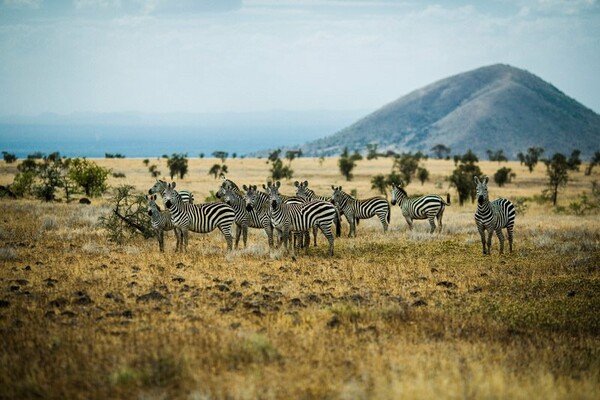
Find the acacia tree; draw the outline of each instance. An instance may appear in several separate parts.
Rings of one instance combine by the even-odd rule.
[[[503,167],[502,166],[494,175],[494,180],[499,187],[503,187],[506,183],[511,183],[512,179],[516,177],[516,175],[512,170],[511,168]]]
[[[443,159],[449,156],[451,151],[452,150],[448,147],[442,144],[437,144],[430,149],[430,151],[434,153],[435,157],[439,159]]]
[[[171,157],[167,161],[167,165],[170,171],[171,180],[173,180],[174,176],[179,175],[180,179],[183,179],[188,172],[188,165],[187,154],[177,153],[173,153]]]
[[[356,165],[356,161],[363,157],[357,158],[360,156],[356,151],[354,155],[349,155],[348,147],[345,147],[341,154],[339,159],[338,164],[341,174],[345,177],[347,181],[351,181],[353,178],[352,171]]]
[[[69,161],[68,168],[67,177],[82,187],[87,197],[94,197],[102,195],[108,188],[107,183],[107,178],[110,173],[110,169],[99,166],[93,162],[83,159],[76,158]]]
[[[589,164],[585,171],[585,175],[590,176],[594,167],[600,164],[600,151],[596,151],[591,159]]]
[[[555,153],[553,157],[548,160],[543,160],[547,168],[547,174],[550,182],[548,182],[552,196],[553,205],[556,206],[559,187],[565,187],[568,181],[568,176],[569,164],[567,159],[562,153]]]
[[[537,164],[540,156],[544,153],[544,149],[540,147],[529,147],[526,154],[519,152],[517,156],[520,161],[521,165],[526,165],[531,173]]]
[[[472,203],[476,196],[476,188],[473,177],[483,175],[477,163],[479,161],[476,155],[469,149],[464,155],[454,160],[457,166],[449,178],[451,185],[452,186],[456,187],[459,197],[459,204],[462,206],[466,200],[470,198]]]

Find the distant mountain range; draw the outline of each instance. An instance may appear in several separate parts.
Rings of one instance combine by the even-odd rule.
[[[452,149],[452,154],[461,154],[471,149],[482,158],[488,150],[503,150],[508,157],[514,159],[519,151],[525,152],[531,146],[543,147],[547,156],[559,152],[570,154],[573,149],[580,149],[585,158],[600,149],[600,116],[530,72],[507,65],[496,64],[446,78],[415,91],[375,111],[333,135],[307,143],[302,148],[305,155],[338,155],[346,145],[350,150],[364,151],[368,143],[378,144],[378,151],[392,150],[397,152],[418,151],[429,153],[433,145],[442,144]]]

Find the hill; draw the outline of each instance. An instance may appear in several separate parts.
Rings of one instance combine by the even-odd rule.
[[[410,93],[379,109],[333,135],[303,145],[303,152],[308,155],[336,155],[346,146],[351,150],[364,150],[367,144],[376,142],[379,150],[410,151],[421,151],[426,153],[437,144],[442,144],[451,148],[453,154],[460,154],[470,149],[483,157],[487,149],[503,150],[508,157],[515,158],[517,153],[533,146],[543,147],[546,155],[561,152],[569,154],[574,149],[580,149],[585,158],[600,148],[600,116],[532,73],[508,65],[496,64],[446,78]]]

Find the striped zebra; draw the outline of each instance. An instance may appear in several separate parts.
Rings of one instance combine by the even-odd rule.
[[[346,218],[350,226],[349,237],[356,236],[356,226],[360,219],[367,219],[377,215],[382,224],[384,232],[387,232],[388,227],[390,220],[390,205],[383,197],[374,197],[362,200],[356,199],[343,191],[341,187],[332,186],[333,191],[332,196],[332,201],[340,211]]]
[[[215,194],[217,198],[232,206],[235,212],[235,223],[236,227],[235,242],[235,248],[238,249],[240,237],[243,237],[244,249],[247,244],[247,237],[249,217],[249,212],[245,210],[245,206],[243,198],[241,200],[240,207],[236,208],[237,203],[234,198],[233,193],[237,193],[240,197],[244,197],[236,183],[226,178],[224,174],[219,175],[223,181]],[[229,199],[229,201],[225,200],[225,197],[230,191],[232,194]]]
[[[512,252],[513,238],[513,231],[515,219],[515,210],[513,204],[508,200],[503,198],[499,198],[491,202],[489,200],[487,187],[488,177],[484,177],[480,180],[478,176],[474,176],[474,181],[476,185],[478,207],[475,216],[475,221],[480,234],[483,248],[483,254],[491,254],[491,248],[492,234],[495,231],[500,243],[500,254],[503,254],[504,246],[504,236],[502,232],[503,227],[507,229],[508,240],[510,252]],[[487,244],[486,249],[485,229],[488,231]]]
[[[439,233],[442,229],[442,220],[445,206],[451,206],[449,193],[445,201],[438,195],[427,195],[414,198],[409,198],[406,191],[400,186],[392,182],[392,192],[391,205],[398,203],[403,215],[407,222],[411,231],[413,228],[413,220],[417,220],[428,219],[431,227],[430,233],[434,232],[436,228],[435,219],[437,218],[439,225]]]
[[[298,204],[289,204],[284,202],[279,194],[280,182],[273,184],[269,182],[268,187],[271,213],[271,217],[274,227],[281,230],[286,253],[287,253],[290,233],[304,232],[314,226],[318,226],[326,237],[329,243],[329,255],[333,257],[334,245],[334,237],[330,227],[334,222],[337,211],[331,203],[320,201],[315,201]],[[256,190],[256,186],[251,186],[246,195],[246,199],[248,206],[253,208],[257,206],[258,191]],[[294,246],[294,255],[296,255],[296,246]],[[335,227],[339,230],[339,224]],[[305,250],[308,251],[308,245]]]
[[[163,196],[165,205],[171,213],[173,224],[182,231],[183,247],[187,250],[189,230],[200,233],[207,233],[212,231],[218,227],[225,237],[228,251],[232,250],[232,237],[231,230],[235,217],[235,213],[232,207],[224,203],[214,203],[192,204],[182,202],[181,195],[175,190],[176,182],[168,184]]]
[[[312,189],[308,188],[308,181],[301,182],[295,181],[294,184],[297,188],[296,192],[296,196],[300,197],[308,201],[313,201],[317,200],[329,202],[332,202],[332,197],[317,195]],[[339,220],[341,217],[339,208],[336,217]],[[314,245],[317,246],[316,237],[316,232],[315,230],[314,241]],[[336,235],[338,237],[342,234],[339,230]]]
[[[148,194],[151,195],[156,193],[160,193],[162,197],[168,185],[166,181],[160,180],[157,179],[156,183],[149,189]],[[183,202],[193,204],[194,200],[193,194],[189,191],[185,190],[180,190],[182,191],[178,191],[179,195],[180,195]]]
[[[268,213],[261,213],[255,209],[248,210],[244,198],[244,194],[233,186],[227,186],[217,194],[223,201],[231,206],[235,212],[235,219],[237,226],[235,242],[237,248],[241,233],[243,236],[244,247],[246,247],[247,236],[248,228],[261,228],[265,230],[268,238],[269,247],[273,249],[273,230],[270,217]]]
[[[157,195],[152,195],[150,196],[145,196],[148,202],[148,214],[151,218],[151,226],[156,231],[159,244],[159,248],[161,252],[164,252],[164,232],[167,231],[174,230],[176,238],[176,251],[180,251],[181,241],[181,231],[177,228],[174,225],[171,218],[171,214],[169,210],[161,210],[159,206],[156,203]]]

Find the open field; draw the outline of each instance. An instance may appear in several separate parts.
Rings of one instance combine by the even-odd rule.
[[[109,243],[97,223],[100,216],[110,212],[109,195],[86,205],[0,199],[0,398],[266,399],[270,398],[317,399],[483,398],[600,399],[600,217],[556,214],[550,204],[530,203],[525,215],[517,215],[514,253],[499,256],[497,238],[492,239],[492,256],[483,256],[473,217],[475,204],[459,207],[457,196],[444,179],[454,168],[452,161],[428,160],[431,182],[409,184],[407,193],[451,193],[453,204],[445,210],[443,233],[429,236],[427,221],[417,221],[411,233],[397,207],[393,208],[390,229],[385,235],[378,220],[361,221],[354,239],[347,238],[348,226],[344,220],[342,237],[335,241],[335,256],[328,259],[325,238],[295,259],[268,250],[265,232],[251,229],[247,248],[225,255],[225,241],[219,231],[207,235],[191,234],[188,254],[175,254],[173,233],[167,233],[166,252],[161,254],[155,240],[138,239],[121,246]],[[338,172],[336,159],[300,159],[293,161],[294,179],[283,184],[282,193],[292,194],[293,180],[306,180],[318,194],[328,194],[332,184],[355,190],[361,198],[378,194],[369,189],[371,175],[390,172],[392,160],[359,161],[353,182],[346,182]],[[515,182],[501,189],[490,183],[490,198],[533,197],[545,189],[545,167],[539,164],[532,175],[517,163],[506,163],[518,174]],[[109,179],[112,186],[128,183],[145,193],[154,182],[140,159],[103,159],[95,161],[127,176]],[[190,159],[190,173],[177,187],[192,190],[199,203],[221,184],[206,173],[215,159]],[[240,184],[257,184],[266,181],[269,167],[262,159],[229,159],[229,178]],[[600,179],[599,169],[590,176],[574,172],[566,189],[559,193],[559,205],[566,206]],[[0,163],[0,185],[11,183],[17,166]],[[480,162],[481,169],[492,177],[498,163]],[[150,159],[166,176],[165,160]]]

